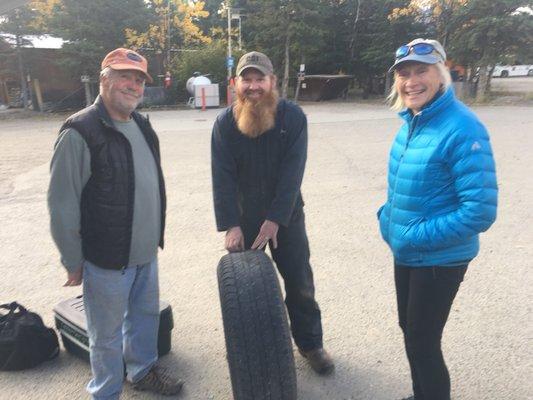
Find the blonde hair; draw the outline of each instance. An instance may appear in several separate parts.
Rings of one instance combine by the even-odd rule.
[[[393,111],[400,111],[406,107],[403,100],[399,95],[396,88],[396,69],[394,72],[394,80],[391,89],[390,93],[387,97],[387,101]],[[436,67],[439,73],[441,80],[441,90],[444,91],[448,89],[452,84],[452,80],[451,75],[448,68],[441,62],[437,62],[436,64],[431,64]]]

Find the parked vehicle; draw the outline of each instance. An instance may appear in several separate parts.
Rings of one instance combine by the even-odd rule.
[[[502,78],[518,76],[533,76],[533,65],[496,65],[493,72],[491,77],[500,77]]]

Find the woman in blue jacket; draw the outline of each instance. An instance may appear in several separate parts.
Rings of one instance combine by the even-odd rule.
[[[441,337],[452,304],[469,263],[479,252],[479,233],[487,230],[496,219],[497,187],[494,161],[487,131],[471,110],[455,98],[449,72],[445,65],[446,55],[440,43],[434,40],[417,39],[396,50],[396,60],[390,71],[394,73],[394,83],[389,99],[405,122],[398,132],[391,149],[388,171],[388,200],[378,211],[381,234],[393,252],[399,323],[404,335],[405,345],[412,376],[414,395],[407,399],[422,400],[450,400],[450,380],[441,349]]]

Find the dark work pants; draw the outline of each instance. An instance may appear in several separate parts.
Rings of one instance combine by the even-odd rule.
[[[450,400],[450,377],[441,350],[441,338],[451,307],[467,268],[468,263],[457,267],[411,267],[395,265],[395,279],[398,309],[399,323],[404,335],[405,346],[411,372],[415,400]]]
[[[297,210],[288,227],[284,227],[280,225],[277,237],[278,245],[277,249],[273,249],[271,241],[270,246],[273,259],[284,281],[286,296],[285,300],[291,324],[292,335],[297,346],[302,350],[307,351],[322,347],[322,330],[320,309],[315,299],[315,293],[312,270],[309,262],[310,254],[308,240],[305,228],[305,218],[303,210]],[[245,248],[249,250],[259,232],[261,224],[265,221],[256,221],[252,223],[240,223],[245,239]]]

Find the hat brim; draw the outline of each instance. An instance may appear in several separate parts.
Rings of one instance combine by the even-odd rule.
[[[388,70],[389,73],[394,71],[400,64],[411,61],[412,62],[418,62],[428,64],[435,64],[443,60],[437,56],[433,54],[422,55],[410,54],[407,56],[397,60]]]
[[[145,77],[147,82],[151,84],[153,81],[152,77],[146,72],[141,68],[133,66],[134,65],[128,64],[124,64],[118,63],[116,64],[108,65],[108,67],[114,70],[135,70],[141,72]]]
[[[264,75],[271,75],[272,73],[272,71],[270,71],[266,68],[264,66],[258,65],[247,65],[243,67],[238,71],[237,72],[237,76],[239,76],[246,70],[251,68],[256,69],[262,73]]]

